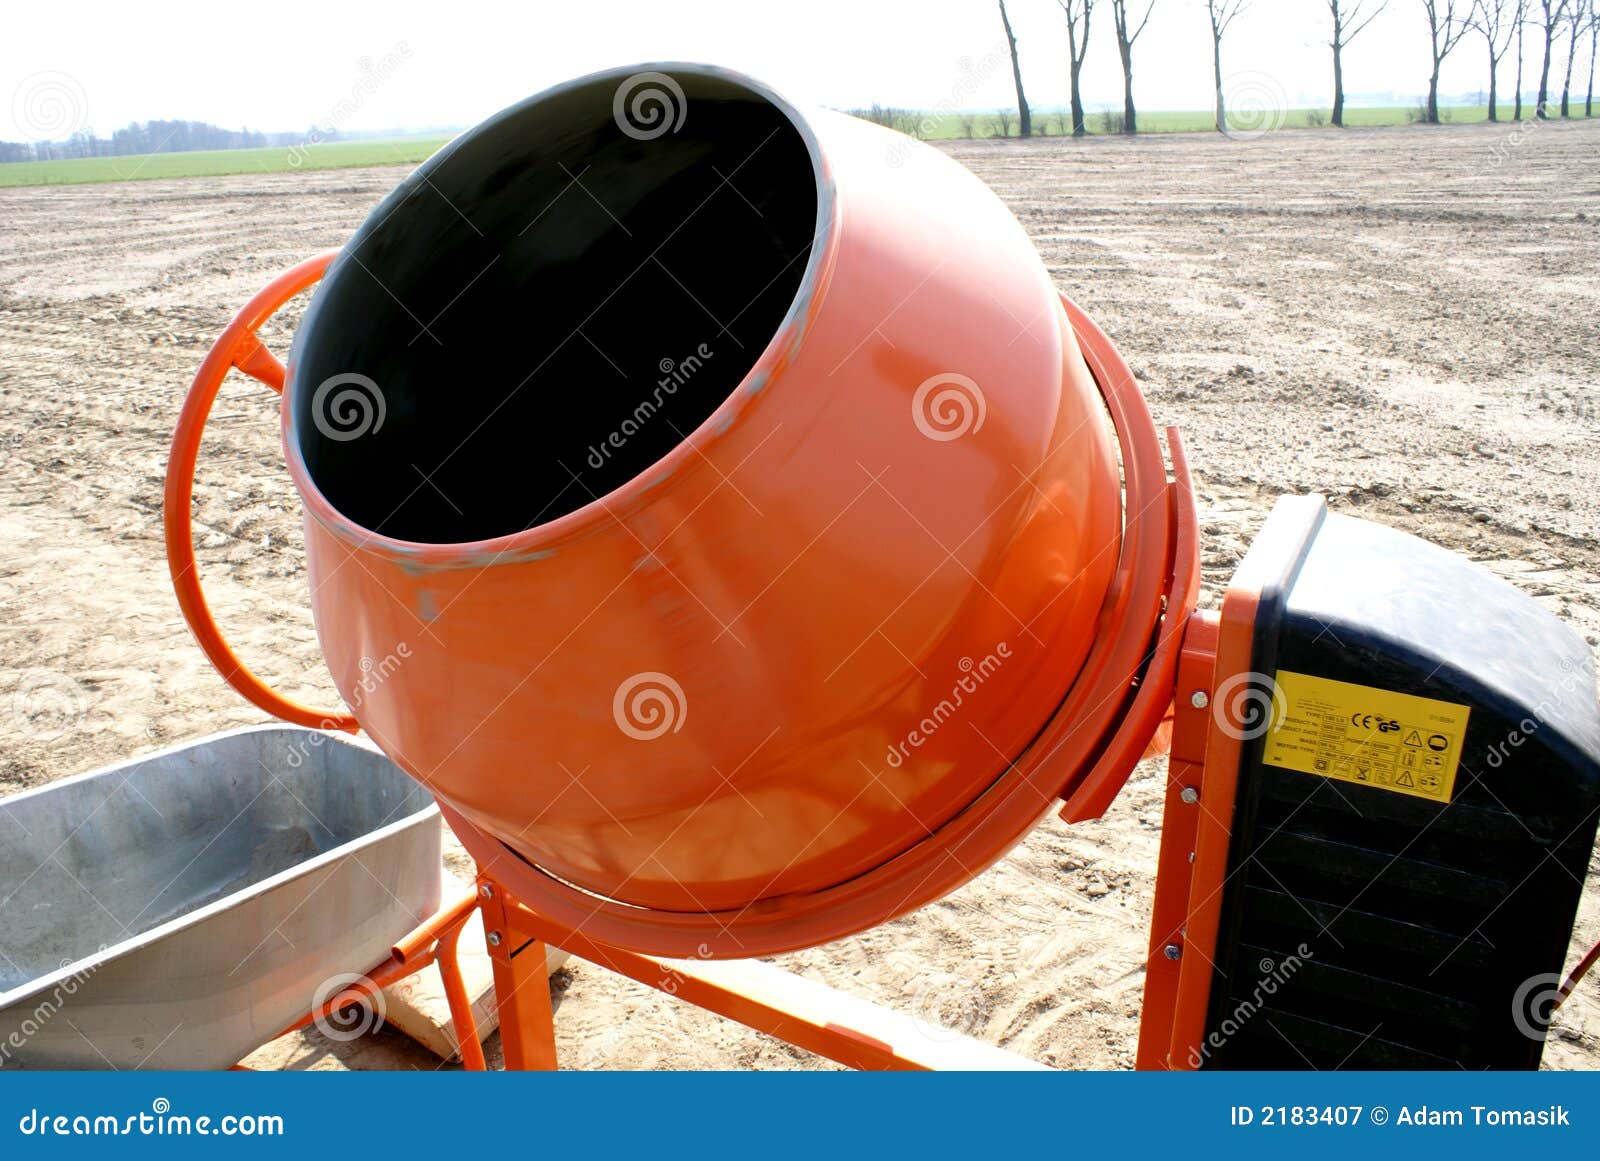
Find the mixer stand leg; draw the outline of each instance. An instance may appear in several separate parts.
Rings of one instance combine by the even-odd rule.
[[[545,942],[537,937],[517,928],[515,921],[517,909],[508,905],[503,886],[484,875],[479,879],[481,906],[492,965],[506,1070],[553,1070],[558,1067]]]

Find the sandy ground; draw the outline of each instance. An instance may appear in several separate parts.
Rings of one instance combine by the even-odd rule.
[[[1279,492],[1323,490],[1340,506],[1421,534],[1477,559],[1522,586],[1600,643],[1600,410],[1600,132],[1593,124],[1278,133],[1248,143],[1204,137],[952,145],[1018,212],[1060,284],[1111,333],[1141,378],[1159,421],[1182,426],[1200,491],[1208,601],[1213,601]],[[340,244],[402,172],[372,170],[0,191],[0,794],[261,717],[223,686],[186,635],[165,576],[159,514],[167,442],[184,386],[234,306],[294,260]],[[783,962],[810,977],[948,1023],[1052,1065],[1124,1069],[1133,1063],[1159,827],[1160,764],[1145,763],[1103,821],[1072,828],[1050,821],[987,876],[913,917]],[[297,503],[279,457],[274,398],[236,375],[216,407],[196,492],[201,557],[213,601],[242,655],[290,695],[331,704],[305,602]],[[573,1067],[814,1067],[810,1057],[578,963],[556,978],[561,1057]],[[390,1032],[347,1046],[304,1035],[275,1046],[259,1059],[295,1067],[435,1067]],[[1600,1066],[1600,981],[1586,985],[1545,1056],[1549,1067]],[[1575,943],[1600,937],[1600,893],[1590,888]],[[281,352],[296,318],[288,312],[262,335]]]

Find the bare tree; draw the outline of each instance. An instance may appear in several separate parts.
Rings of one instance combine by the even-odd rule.
[[[1030,110],[1024,94],[1018,47],[1007,12],[1005,0],[998,0],[999,9],[1010,51],[1019,115],[1019,136],[1025,138],[1031,137],[1031,119]]]
[[[1440,120],[1438,110],[1438,85],[1442,64],[1470,27],[1466,0],[1421,0],[1430,27],[1432,70],[1430,76],[1426,112],[1426,123],[1438,124]]]
[[[1333,54],[1334,100],[1331,119],[1334,126],[1343,128],[1344,94],[1342,67],[1342,56],[1344,48],[1379,15],[1386,9],[1388,0],[1379,0],[1375,5],[1366,0],[1327,0],[1333,24],[1333,31],[1330,46]]]
[[[1522,85],[1523,79],[1524,33],[1527,23],[1527,7],[1530,0],[1519,0],[1518,18],[1515,25],[1517,52],[1516,83],[1514,121],[1518,122],[1522,121],[1523,99]]]
[[[1588,24],[1591,42],[1590,66],[1587,90],[1585,100],[1585,117],[1591,117],[1593,113],[1593,98],[1597,48],[1600,49],[1600,5],[1593,0],[1589,0],[1589,19]]]
[[[1148,23],[1156,0],[1148,0],[1143,16],[1135,24],[1130,18],[1130,5],[1136,4],[1138,0],[1111,0],[1119,52],[1124,76],[1124,101],[1123,132],[1131,136],[1137,133],[1136,113],[1133,96],[1132,52],[1134,44]]]
[[[1473,0],[1471,23],[1484,37],[1489,57],[1489,79],[1487,117],[1490,122],[1497,122],[1497,70],[1500,62],[1511,43],[1513,30],[1524,20],[1527,0]]]
[[[1086,55],[1090,24],[1095,0],[1057,0],[1066,18],[1069,38],[1069,73],[1071,132],[1074,137],[1084,136],[1087,132],[1080,88],[1081,69]]]
[[[1552,51],[1552,44],[1559,23],[1566,11],[1568,0],[1536,0],[1538,7],[1535,16],[1543,33],[1544,43],[1543,60],[1535,113],[1536,119],[1546,119],[1549,94],[1549,79]]]
[[[1563,119],[1570,117],[1570,92],[1573,69],[1578,52],[1579,41],[1589,22],[1592,0],[1569,0],[1569,5],[1566,13],[1569,33],[1569,49],[1564,78],[1560,106],[1560,115]]]
[[[1215,93],[1215,126],[1218,132],[1226,133],[1228,129],[1226,114],[1221,58],[1221,48],[1222,40],[1229,26],[1249,5],[1249,0],[1205,0],[1212,32]]]

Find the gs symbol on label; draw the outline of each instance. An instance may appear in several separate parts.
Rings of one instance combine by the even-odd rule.
[[[1350,720],[1353,725],[1371,731],[1375,730],[1380,733],[1398,732],[1400,728],[1398,721],[1379,714],[1358,712],[1352,714]]]

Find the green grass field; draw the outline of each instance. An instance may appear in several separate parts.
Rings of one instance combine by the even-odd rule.
[[[116,181],[283,172],[396,164],[415,164],[427,158],[445,143],[448,138],[408,138],[382,141],[333,142],[294,148],[286,147],[188,152],[0,164],[0,187],[111,182]]]
[[[416,165],[440,148],[448,138],[406,138],[390,140],[327,143],[295,148],[280,147],[0,164],[0,188],[8,187],[283,172],[393,164]],[[928,114],[916,123],[921,136],[932,140],[998,136],[998,126],[992,114]],[[1141,133],[1209,132],[1214,127],[1211,111],[1140,111],[1139,126]],[[1403,125],[1417,119],[1414,107],[1347,108],[1346,123],[1353,127]],[[1486,122],[1488,112],[1484,106],[1452,106],[1441,110],[1442,118],[1453,124]],[[1328,110],[1288,110],[1281,128],[1306,128],[1327,122]],[[1062,115],[1041,111],[1035,113],[1035,127],[1054,137],[1062,132]],[[1101,135],[1106,127],[1101,110],[1096,109],[1086,116],[1090,134]],[[1233,117],[1237,129],[1258,130],[1264,126]],[[1511,106],[1505,103],[1500,112],[1503,120],[1510,120]]]

